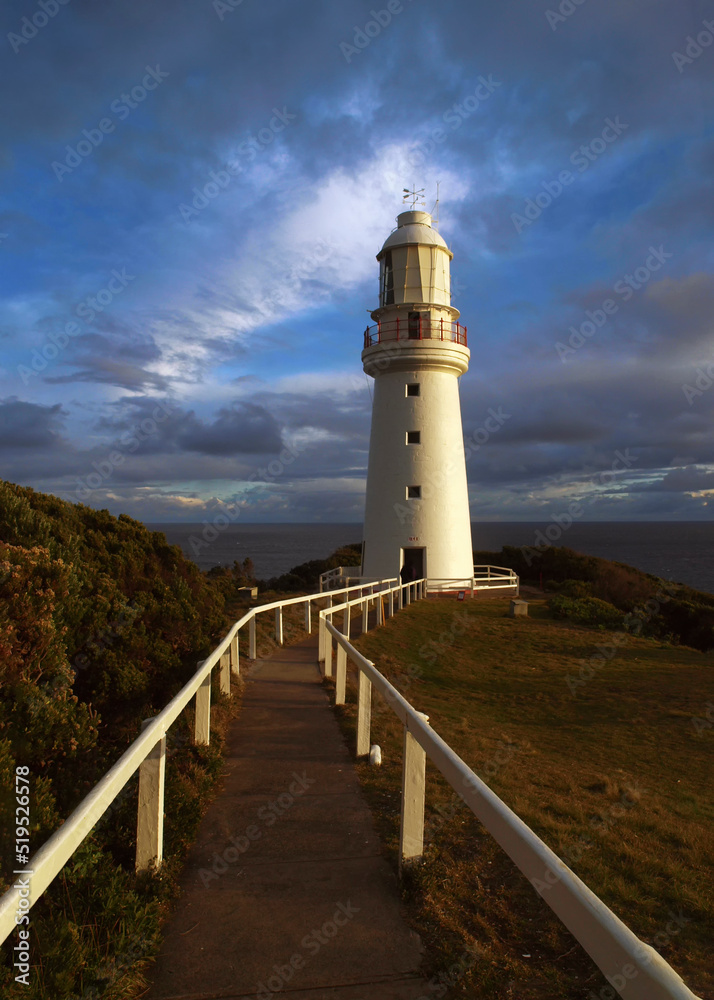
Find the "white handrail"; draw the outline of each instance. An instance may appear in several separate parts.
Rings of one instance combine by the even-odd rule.
[[[486,784],[478,777],[399,692],[349,641],[327,618],[327,612],[334,609],[319,612],[329,633],[338,643],[338,663],[342,649],[343,664],[348,658],[358,668],[360,693],[358,704],[357,734],[363,748],[370,744],[369,723],[371,715],[369,692],[373,684],[404,725],[406,733],[416,741],[447,781],[518,867],[595,962],[615,989],[628,1000],[699,1000],[666,961],[650,946],[638,938]],[[421,835],[423,841],[423,808],[422,804]],[[402,810],[402,832],[404,828],[404,800]],[[404,839],[399,852],[404,856]]]
[[[378,587],[392,583],[391,579],[368,585],[356,585],[324,594],[316,593],[278,601],[252,608],[234,624],[185,685],[161,712],[149,722],[138,737],[59,828],[28,861],[27,870],[19,875],[29,877],[30,907],[39,899],[134,774],[143,764],[193,697],[199,698],[204,691],[202,710],[208,713],[207,730],[210,731],[210,674],[219,663],[223,669],[224,657],[230,656],[232,667],[237,670],[237,663],[233,659],[234,640],[244,625],[253,623],[259,614],[291,605],[303,603],[309,606],[313,601],[364,590],[365,586]],[[16,926],[15,915],[26,890],[23,885],[13,885],[0,898],[0,945],[4,942]],[[156,793],[163,800],[163,782]],[[205,699],[205,686],[208,681],[209,695]]]

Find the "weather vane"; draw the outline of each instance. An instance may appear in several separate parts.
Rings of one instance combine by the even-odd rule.
[[[419,203],[423,206],[425,206],[425,201],[419,201],[424,196],[425,190],[424,188],[417,190],[414,185],[412,190],[405,188],[403,190],[403,204],[410,200],[412,210]]]

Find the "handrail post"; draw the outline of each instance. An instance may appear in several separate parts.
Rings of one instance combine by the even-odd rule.
[[[389,600],[388,607],[388,616],[391,618],[394,614],[394,591],[390,589],[388,600]]]
[[[325,640],[324,671],[324,677],[332,677],[332,647],[333,643],[332,634],[325,627]]]
[[[402,862],[423,856],[424,847],[425,780],[426,766],[426,753],[405,725],[404,732],[400,834],[400,851],[399,856],[400,870]]]
[[[357,717],[356,756],[363,756],[369,753],[370,749],[371,723],[371,693],[372,685],[370,680],[360,668],[358,672],[358,696]]]
[[[238,633],[236,633],[231,642],[230,649],[230,664],[232,673],[239,677],[240,674],[240,662],[239,639]]]
[[[195,697],[195,710],[194,743],[198,745],[210,745],[210,719],[211,697],[211,672],[209,672],[197,690]],[[198,661],[200,666],[205,661]]]
[[[378,593],[376,597],[376,625],[380,626],[384,624],[384,615],[383,598],[381,593]]]
[[[323,627],[320,635],[319,656],[319,660],[324,660],[325,656],[324,652],[326,629]],[[330,609],[334,606],[334,601],[332,593],[329,593],[327,597],[327,608]],[[332,615],[331,615],[324,620],[333,621]]]
[[[318,634],[318,664],[324,659],[324,648],[327,618],[321,614],[319,615]]]
[[[408,583],[406,589],[406,603],[408,606],[411,602],[411,583]]]
[[[311,634],[311,603],[309,600],[305,602],[305,631],[309,634]]]
[[[220,658],[220,689],[221,693],[230,696],[231,691],[230,680],[230,652],[226,652]]]
[[[281,605],[275,609],[275,623],[276,641],[278,645],[283,646],[283,610]]]
[[[153,862],[157,867],[161,866],[163,854],[164,801],[166,748],[165,735],[153,748],[139,767],[138,807],[137,814],[137,837],[135,863],[135,870],[139,872],[147,870]],[[142,722],[142,732],[154,719],[147,719]]]
[[[248,655],[249,659],[254,660],[257,658],[256,628],[256,618],[254,614],[249,623],[249,650]]]
[[[343,616],[343,623],[342,632],[349,640],[350,636],[350,604],[348,603],[344,609]]]
[[[369,598],[367,598],[362,601],[362,626],[361,630],[364,635],[368,630],[369,604]]]
[[[336,672],[335,705],[344,705],[346,698],[346,666],[347,660],[346,651],[342,644],[338,642],[337,647]]]

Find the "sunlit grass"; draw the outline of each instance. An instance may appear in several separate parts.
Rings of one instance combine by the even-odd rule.
[[[544,603],[532,602],[529,619],[506,618],[507,600],[477,602],[428,601],[412,605],[383,627],[360,638],[356,643],[466,761],[640,937],[653,943],[699,997],[714,998],[711,943],[714,938],[714,795],[712,791],[714,730],[698,735],[692,722],[712,699],[714,656],[645,639],[628,638],[613,657],[573,694],[565,680],[609,638],[606,633],[551,619]],[[430,765],[427,774],[427,855],[407,879],[410,914],[425,941],[434,971],[449,968],[476,946],[481,956],[449,986],[453,995],[519,998],[586,998],[608,984],[523,877]],[[389,854],[396,862],[401,764],[401,726],[379,696],[374,696],[372,741],[382,745],[383,767],[358,766]],[[675,934],[664,932],[674,913],[681,918]],[[352,704],[342,713],[347,730],[353,728]]]

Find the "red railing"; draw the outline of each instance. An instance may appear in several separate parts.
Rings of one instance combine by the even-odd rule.
[[[433,320],[427,315],[423,317],[419,315],[415,317],[386,321],[366,329],[364,333],[364,348],[386,341],[405,340],[438,340],[457,343],[467,347],[467,328],[453,321],[445,320]]]

